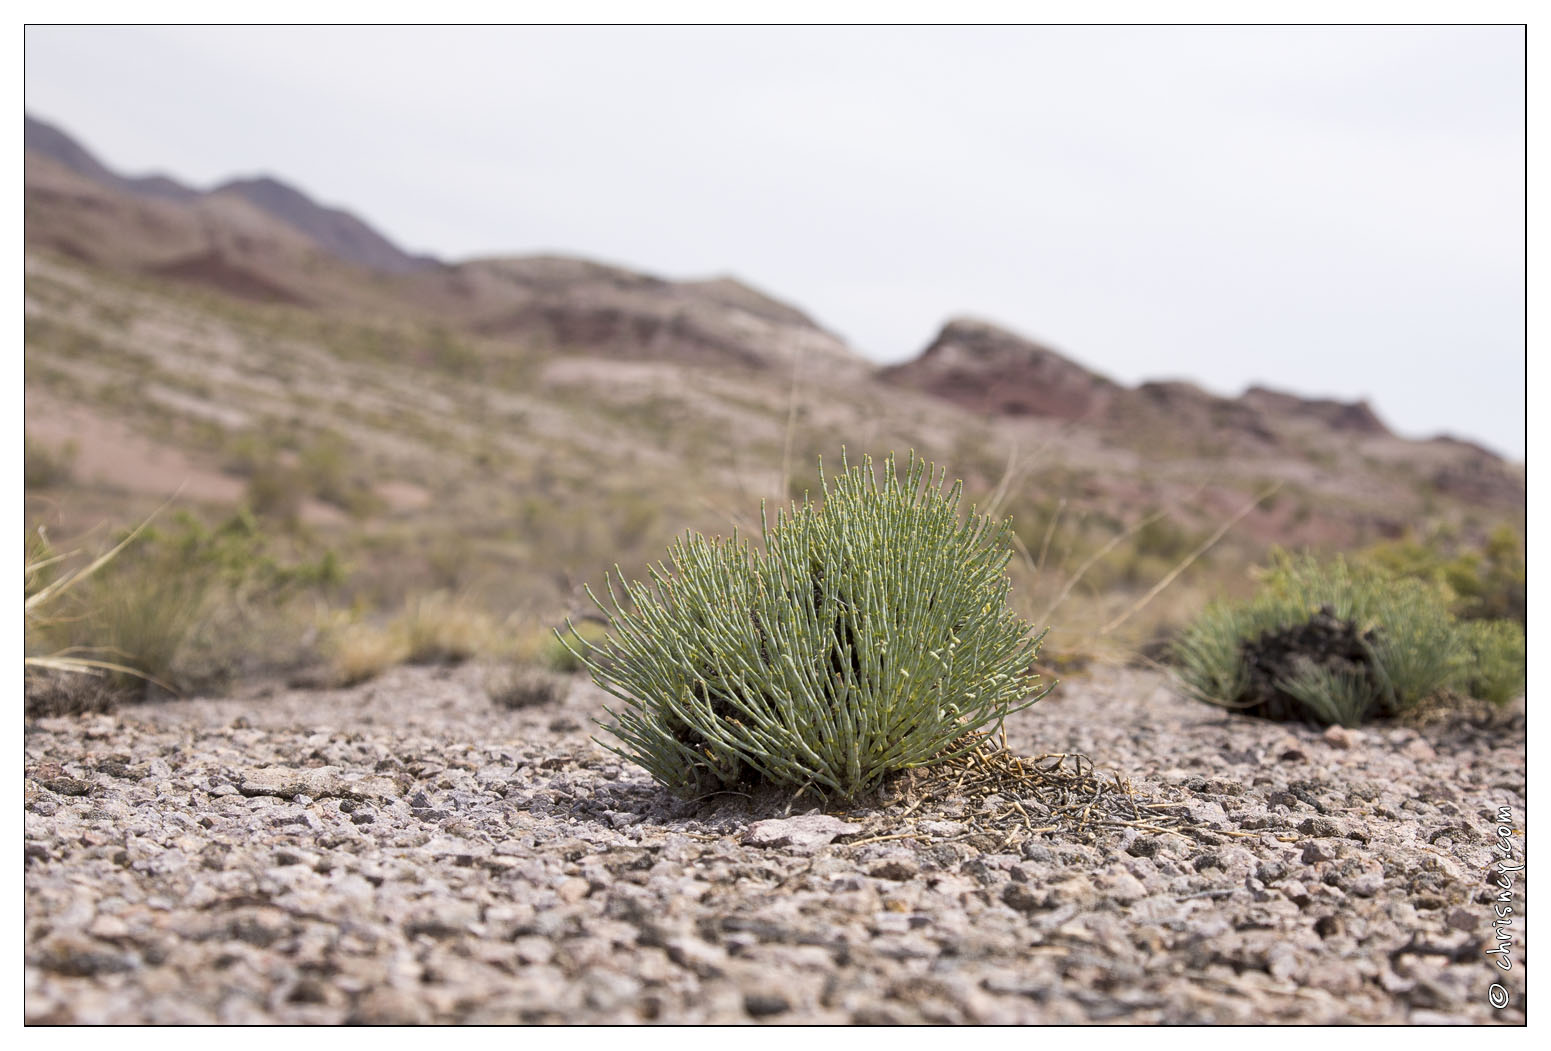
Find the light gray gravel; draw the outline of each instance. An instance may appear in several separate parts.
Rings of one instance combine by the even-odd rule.
[[[479,669],[403,668],[366,687],[335,691],[258,690],[242,698],[177,701],[29,723],[25,739],[26,1017],[29,1022],[521,1022],[610,1023],[1523,1022],[1524,881],[1513,880],[1512,971],[1493,966],[1497,806],[1524,828],[1523,701],[1495,717],[1325,733],[1224,715],[1173,695],[1156,673],[1108,668],[1069,682],[1009,726],[1009,746],[1021,753],[1080,752],[1129,778],[1139,798],[1181,802],[1204,831],[1193,837],[1125,829],[1032,835],[1018,822],[994,836],[974,832],[966,803],[919,812],[794,809],[732,795],[683,804],[588,738],[603,695],[579,679],[561,703],[511,712],[489,703]],[[1487,1001],[1494,981],[1512,998],[1501,1011]]]

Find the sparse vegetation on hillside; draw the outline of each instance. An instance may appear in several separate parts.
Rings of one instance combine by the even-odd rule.
[[[303,591],[337,586],[344,574],[336,558],[328,551],[312,559],[294,559],[248,515],[238,513],[213,527],[184,511],[164,526],[145,525],[135,532],[133,544],[119,543],[110,562],[70,580],[72,586],[50,594],[48,574],[71,564],[72,554],[57,555],[40,536],[29,557],[29,610],[39,594],[51,598],[51,616],[29,618],[27,646],[30,655],[88,655],[119,689],[130,694],[153,682],[171,690],[217,684],[251,662],[250,648],[263,629],[272,629],[284,603]]]
[[[1280,555],[1264,578],[1258,595],[1244,603],[1212,603],[1176,642],[1174,652],[1182,682],[1196,697],[1258,716],[1354,726],[1367,720],[1405,714],[1448,690],[1459,690],[1502,703],[1523,689],[1524,641],[1522,629],[1512,621],[1460,622],[1448,611],[1449,592],[1440,585],[1339,559],[1323,564],[1309,556]]]
[[[805,503],[780,512],[758,551],[741,538],[711,540],[694,533],[674,542],[666,565],[651,572],[651,582],[610,581],[612,633],[600,646],[575,637],[578,653],[601,686],[625,703],[609,730],[622,742],[618,750],[672,789],[689,792],[758,782],[852,796],[877,786],[889,773],[957,758],[1011,712],[1039,700],[1029,668],[1041,640],[1007,607],[1010,530],[981,515],[958,521],[961,485],[943,491],[944,478],[913,458],[901,477],[891,456],[879,472],[870,458],[825,482],[823,505]]]
[[[73,475],[73,464],[78,450],[73,442],[56,449],[25,436],[24,441],[24,485],[26,489],[44,489],[60,485],[71,480]]]
[[[1152,443],[1138,462],[1132,435],[1029,417],[978,415],[812,357],[793,370],[656,355],[657,345],[547,348],[518,330],[491,329],[405,301],[377,310],[385,285],[334,272],[317,285],[320,306],[244,301],[161,277],[80,262],[32,245],[27,256],[28,410],[54,426],[35,426],[29,448],[27,519],[74,547],[104,522],[133,521],[151,501],[193,475],[188,501],[213,521],[247,504],[269,535],[304,553],[326,545],[357,569],[333,598],[382,632],[418,596],[449,590],[498,621],[548,625],[579,604],[579,585],[615,563],[635,580],[676,533],[758,530],[751,509],[762,499],[821,497],[813,464],[842,447],[913,447],[965,480],[966,500],[1014,521],[1014,604],[1019,615],[1043,628],[1059,602],[1060,629],[1049,641],[1062,655],[1124,658],[1196,614],[1208,594],[1247,595],[1243,571],[1277,541],[1332,552],[1370,543],[1410,516],[1420,529],[1458,525],[1467,515],[1446,491],[1431,492],[1425,510],[1412,483],[1458,450],[1420,448],[1415,466],[1391,449],[1382,460],[1354,455],[1314,427],[1269,459],[1257,445],[1237,460],[1193,459]],[[1155,603],[1105,632],[1252,494],[1287,476],[1281,504],[1252,516],[1194,563]],[[1461,616],[1512,616],[1513,564],[1481,554],[1479,587],[1457,580]],[[246,633],[249,666],[284,665],[280,651],[302,643]],[[65,413],[82,425],[77,470],[64,463]],[[1516,509],[1472,506],[1480,531]],[[1312,476],[1297,470],[1304,450],[1330,468]],[[298,617],[291,631],[305,637],[313,618]],[[1189,428],[1189,422],[1161,415],[1154,424]]]

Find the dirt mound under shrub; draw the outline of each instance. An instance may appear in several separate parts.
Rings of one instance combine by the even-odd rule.
[[[1303,623],[1264,633],[1243,645],[1242,651],[1249,678],[1243,696],[1249,701],[1243,710],[1250,714],[1281,721],[1305,721],[1309,718],[1307,706],[1283,689],[1281,685],[1313,665],[1334,671],[1360,674],[1379,691],[1381,680],[1373,659],[1372,647],[1376,639],[1376,629],[1362,632],[1353,621],[1340,619],[1327,604]]]

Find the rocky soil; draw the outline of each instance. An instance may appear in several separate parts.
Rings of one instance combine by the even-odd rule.
[[[579,679],[560,702],[513,711],[491,704],[472,669],[404,668],[364,688],[308,692],[269,687],[235,699],[178,701],[29,722],[25,740],[26,1020],[39,1023],[458,1022],[606,1023],[1523,1022],[1524,881],[1512,879],[1511,972],[1494,967],[1498,806],[1524,828],[1525,743],[1522,700],[1499,715],[1327,733],[1224,714],[1174,696],[1156,673],[1108,668],[1069,682],[1009,725],[1009,746],[1020,753],[1081,752],[1181,821],[1049,828],[1037,799],[965,799],[842,810],[731,795],[681,803],[589,739],[603,696]],[[1488,1003],[1494,981],[1510,994],[1504,1010]]]

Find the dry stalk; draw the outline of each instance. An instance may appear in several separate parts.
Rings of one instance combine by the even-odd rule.
[[[794,350],[792,374],[789,392],[787,421],[783,447],[780,482],[779,499],[784,502],[789,496],[791,455],[796,423],[796,416],[798,401],[798,394],[802,372],[803,354],[803,347],[799,344]]]
[[[1191,552],[1133,605],[1098,631],[1099,638],[1105,636],[1119,627],[1148,604],[1203,554],[1213,546],[1235,525],[1255,509],[1268,497],[1281,488],[1283,483],[1277,482],[1265,489],[1220,526],[1208,539]]]

